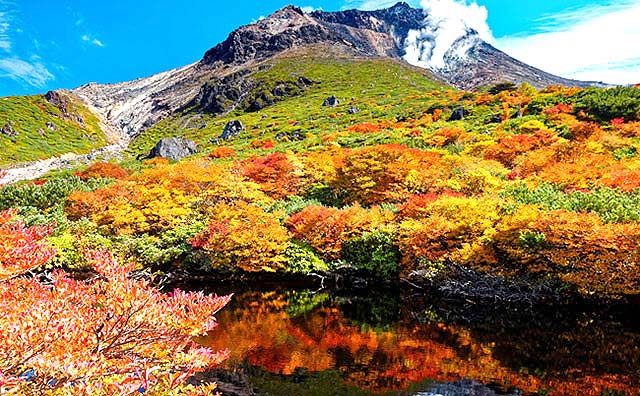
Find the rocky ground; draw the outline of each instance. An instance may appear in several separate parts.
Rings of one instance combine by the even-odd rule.
[[[121,159],[123,153],[127,146],[124,142],[118,142],[92,151],[86,154],[67,153],[60,156],[45,159],[33,162],[19,164],[14,167],[5,170],[6,174],[0,178],[0,185],[11,183],[23,180],[34,180],[44,175],[53,170],[64,169],[70,169],[80,165],[86,165],[100,160]]]

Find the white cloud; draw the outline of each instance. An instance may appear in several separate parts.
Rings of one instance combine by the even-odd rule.
[[[93,45],[100,47],[104,47],[104,43],[100,40],[89,35],[89,34],[85,34],[81,36],[81,40],[85,42],[87,42]]]
[[[10,38],[8,32],[10,27],[9,20],[10,22],[10,17],[7,12],[0,11],[0,49],[6,51],[11,51],[11,43]],[[2,5],[0,2],[0,6]]]
[[[25,83],[38,88],[44,87],[48,81],[56,79],[47,69],[43,64],[38,61],[32,62],[25,61],[16,57],[0,59],[0,78],[4,77],[13,79],[13,80]]]
[[[598,6],[569,11],[541,19],[542,24],[540,33],[529,35],[496,38],[496,47],[524,62],[549,72],[565,77],[583,80],[593,80],[619,84],[640,83],[640,43],[640,1],[621,1],[614,5]]]

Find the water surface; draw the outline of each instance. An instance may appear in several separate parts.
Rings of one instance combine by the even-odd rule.
[[[409,290],[322,291],[261,287],[261,290],[238,291],[229,306],[218,314],[219,326],[203,343],[217,349],[230,348],[232,352],[224,367],[231,369],[240,367],[249,377],[249,382],[263,395],[436,395],[453,396],[536,395],[597,396],[640,395],[640,323],[634,306],[595,309],[508,307],[462,301],[435,301]]]

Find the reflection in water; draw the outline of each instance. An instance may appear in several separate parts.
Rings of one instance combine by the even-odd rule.
[[[231,304],[218,314],[219,327],[208,337],[200,341],[214,349],[231,348],[232,354],[227,366],[250,366],[260,389],[272,390],[270,394],[361,394],[382,393],[428,395],[581,395],[592,396],[639,395],[640,341],[637,323],[622,323],[595,313],[566,313],[562,317],[558,312],[510,313],[485,312],[474,307],[475,320],[461,325],[459,318],[469,319],[470,315],[462,315],[455,306],[428,309],[424,303],[398,293],[369,293],[365,296],[333,294],[326,292],[268,290],[237,293]]]

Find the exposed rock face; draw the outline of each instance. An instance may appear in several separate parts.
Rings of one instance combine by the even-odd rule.
[[[203,85],[192,104],[202,111],[217,114],[226,114],[238,107],[253,112],[258,111],[280,100],[300,94],[309,86],[313,84],[311,80],[303,76],[287,81],[280,81],[272,87],[265,86],[265,82],[257,80],[251,77],[253,70],[245,69],[219,79],[215,79]]]
[[[65,116],[68,116],[69,112],[68,108],[69,108],[69,100],[58,91],[49,91],[42,97],[48,102],[54,106],[60,109]]]
[[[241,132],[245,130],[245,128],[240,120],[232,120],[228,122],[220,136],[217,138],[224,140],[230,139],[234,137],[239,136]]]
[[[174,137],[172,138],[164,138],[159,141],[149,154],[148,158],[153,158],[160,157],[175,160],[179,160],[195,154],[198,150],[194,141],[180,137]]]

